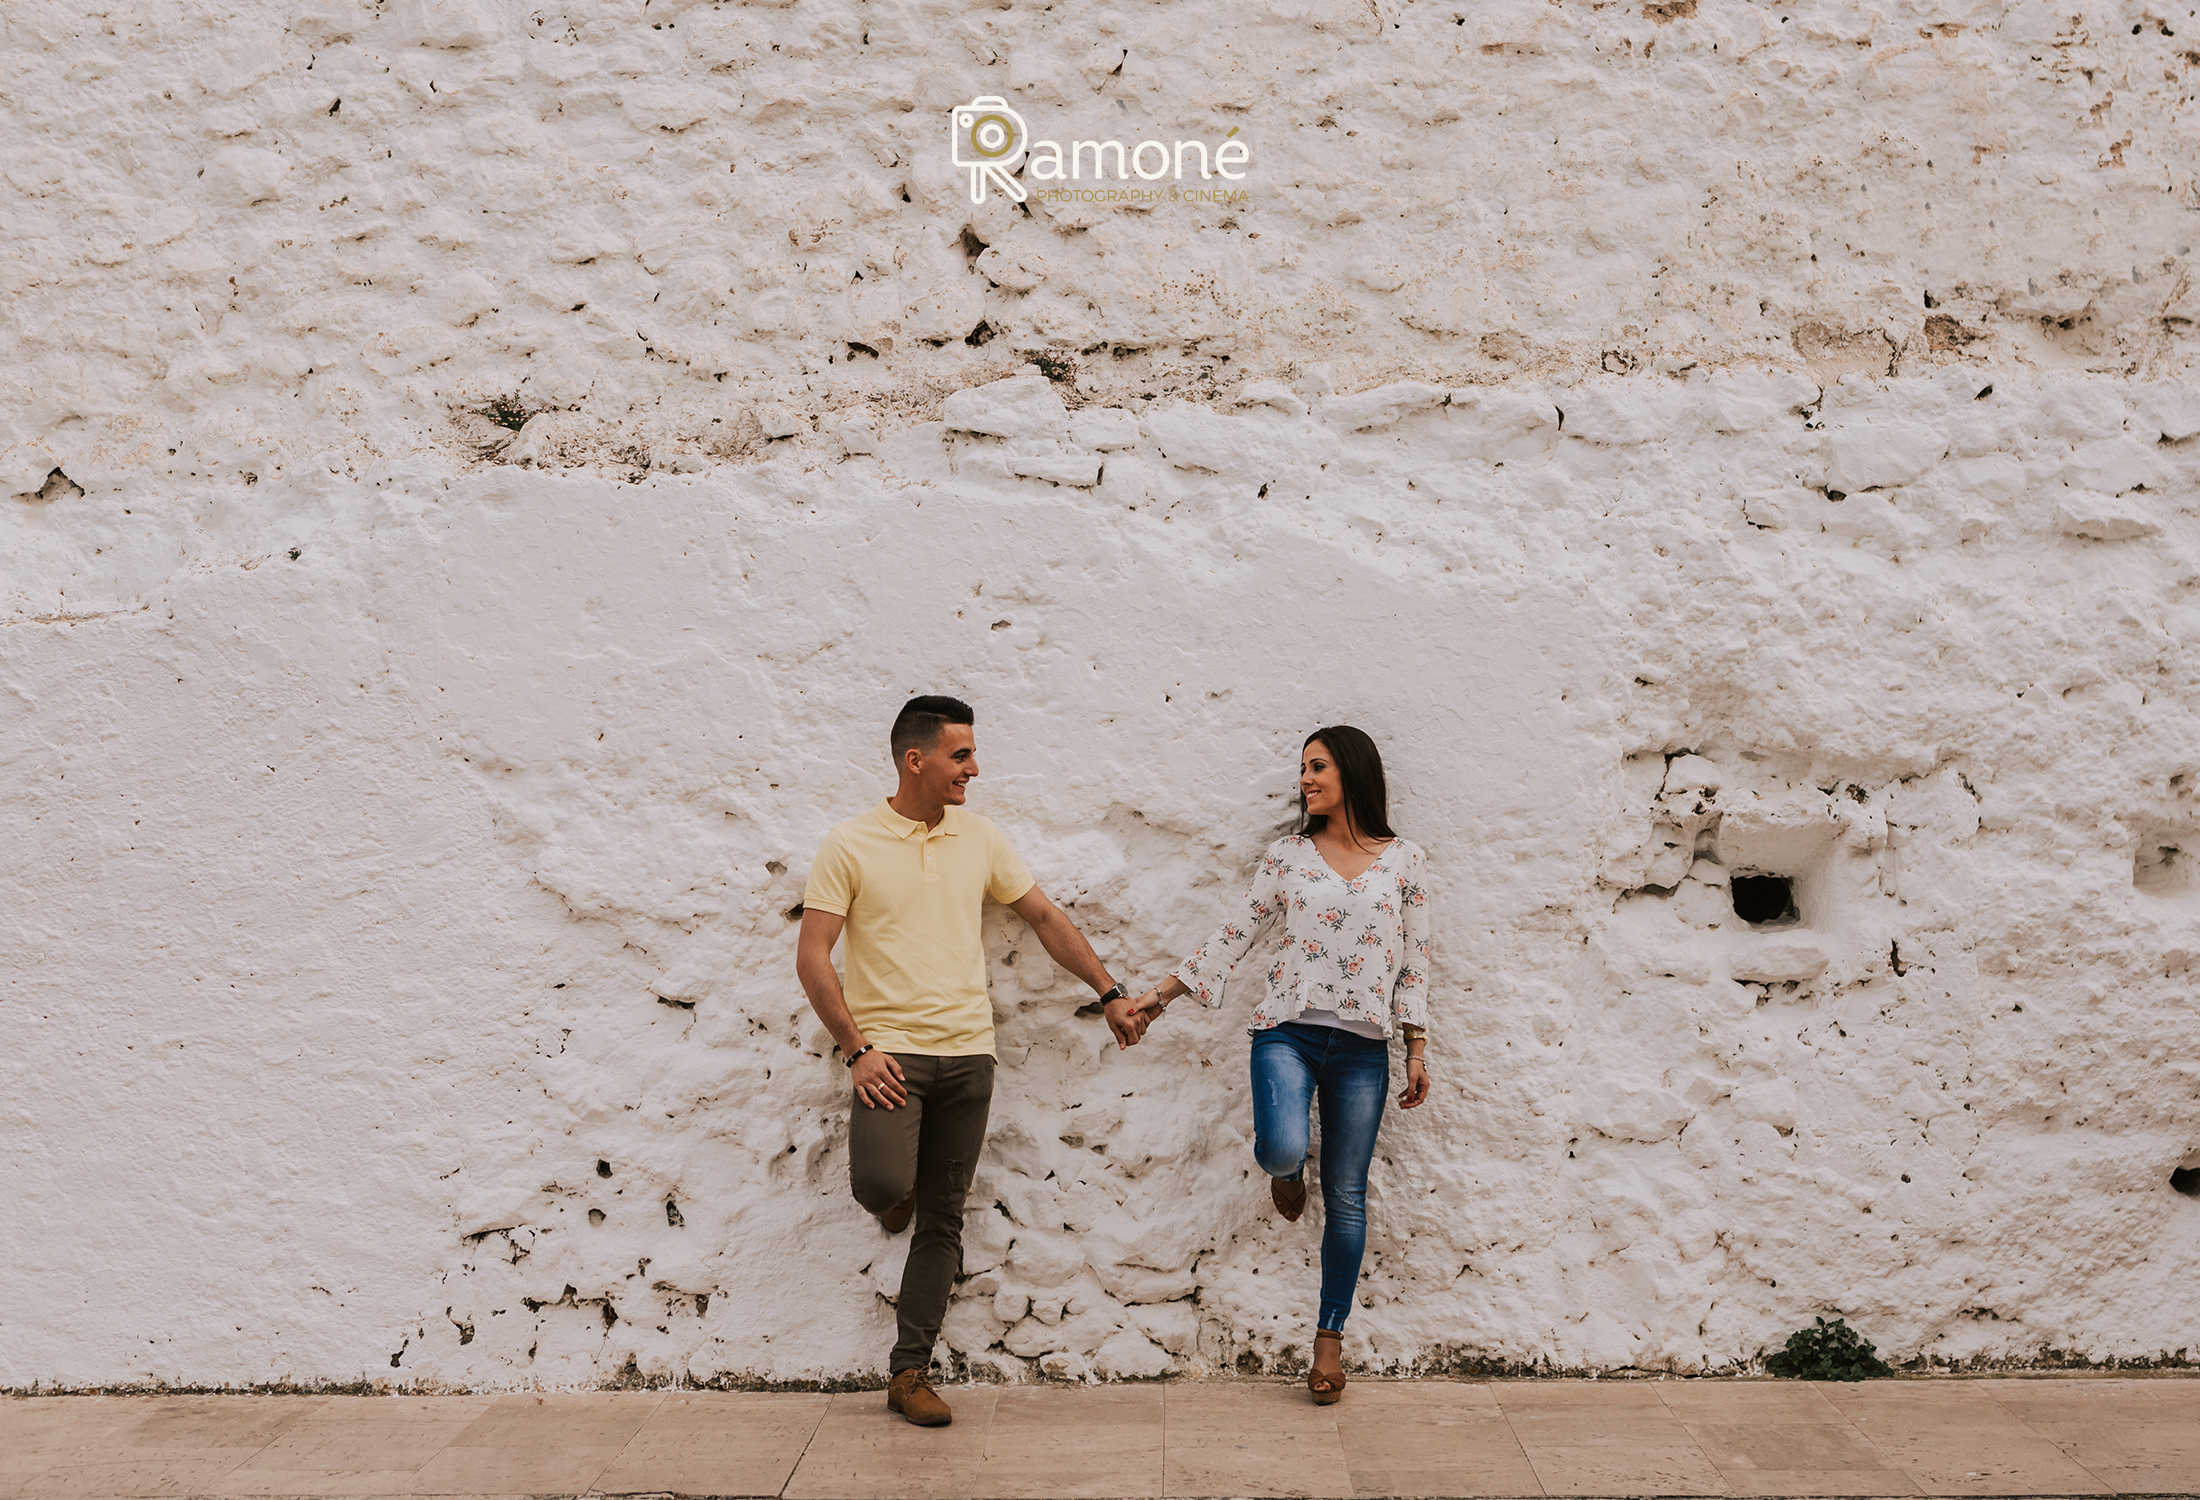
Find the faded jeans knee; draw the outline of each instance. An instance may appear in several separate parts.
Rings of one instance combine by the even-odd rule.
[[[1308,1135],[1303,1126],[1297,1133],[1286,1128],[1270,1131],[1256,1131],[1254,1150],[1256,1161],[1263,1172],[1272,1177],[1290,1177],[1298,1174],[1302,1169],[1309,1145]]]

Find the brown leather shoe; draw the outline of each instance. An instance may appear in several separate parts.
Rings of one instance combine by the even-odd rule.
[[[915,1195],[913,1191],[910,1195],[878,1218],[883,1230],[890,1235],[898,1234],[907,1228],[912,1218]]]
[[[1302,1178],[1279,1178],[1271,1178],[1271,1195],[1274,1206],[1287,1222],[1297,1222],[1302,1215],[1307,1201],[1307,1190]]]
[[[888,1388],[887,1403],[890,1409],[901,1414],[911,1424],[930,1427],[950,1425],[952,1418],[951,1408],[932,1388],[927,1371],[913,1368],[905,1370],[894,1376]]]

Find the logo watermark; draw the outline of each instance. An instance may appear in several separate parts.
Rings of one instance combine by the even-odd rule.
[[[1010,174],[1024,160],[1029,134],[1022,117],[997,96],[979,96],[968,104],[955,107],[951,113],[952,163],[969,172],[971,202],[984,203],[989,183],[1017,202],[1024,202],[1028,193]]]
[[[1040,188],[1040,201],[1155,202],[1245,202],[1247,193],[1237,189],[1182,187],[1189,167],[1201,182],[1243,180],[1252,157],[1247,143],[1236,140],[1237,126],[1212,148],[1202,140],[1146,140],[1129,145],[1118,139],[1070,141],[1067,151],[1058,141],[1032,139],[1024,119],[999,96],[980,96],[951,110],[951,161],[969,175],[970,201],[983,204],[989,190],[999,191],[1017,203],[1031,196],[1014,174],[1021,165],[1025,177],[1037,183],[1084,181],[1089,163],[1091,181],[1170,183],[1166,188]]]

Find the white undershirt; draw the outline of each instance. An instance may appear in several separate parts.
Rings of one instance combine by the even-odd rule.
[[[1333,1010],[1309,1006],[1293,1018],[1297,1023],[1329,1027],[1376,1040],[1387,1040],[1385,1034],[1376,1023],[1364,1020],[1342,1018]]]

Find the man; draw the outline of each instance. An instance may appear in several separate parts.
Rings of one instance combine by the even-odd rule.
[[[1119,1046],[1134,1045],[1145,1027],[1123,987],[1115,983],[1077,927],[1039,889],[1023,863],[991,821],[964,810],[967,783],[978,774],[971,707],[950,696],[912,698],[896,718],[889,740],[898,775],[896,791],[866,814],[834,826],[818,851],[805,893],[797,959],[799,981],[850,1070],[854,1094],[849,1142],[852,1193],[890,1235],[915,1224],[897,1305],[899,1335],[890,1360],[889,1407],[916,1425],[946,1426],[953,1414],[928,1380],[933,1353],[960,1260],[964,1201],[984,1140],[995,1066],[993,1024],[979,924],[986,897],[1007,905],[1030,926],[1052,959],[1098,992]],[[832,967],[832,949],[846,930],[845,983]]]

